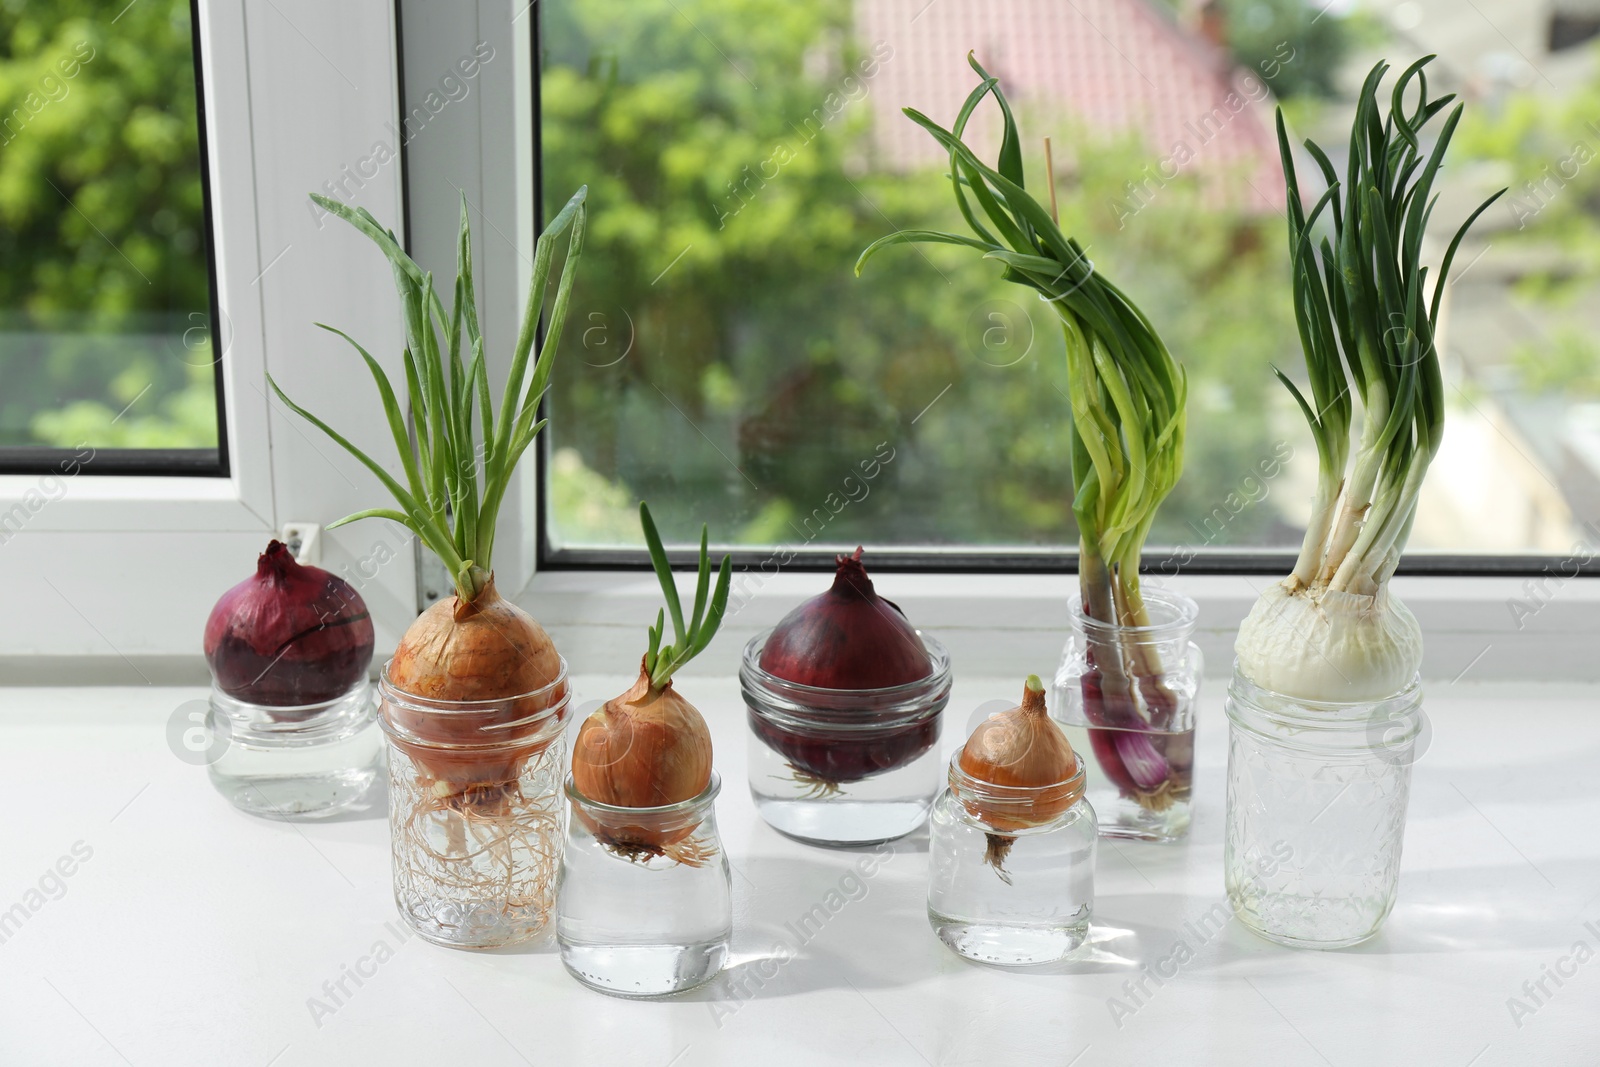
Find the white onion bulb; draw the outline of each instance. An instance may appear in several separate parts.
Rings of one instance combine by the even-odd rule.
[[[1261,595],[1240,628],[1235,647],[1239,669],[1255,686],[1303,701],[1346,702],[1384,699],[1402,691],[1413,679],[1421,663],[1422,637],[1417,619],[1384,585],[1375,596],[1323,589],[1316,595],[1306,589],[1292,593],[1276,582]]]

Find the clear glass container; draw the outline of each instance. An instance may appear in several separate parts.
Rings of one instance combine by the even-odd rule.
[[[569,774],[565,789],[571,804],[560,879],[557,933],[563,963],[575,978],[594,989],[624,997],[651,997],[679,992],[707,982],[721,972],[728,954],[732,928],[730,868],[718,834],[713,804],[720,790],[720,778],[714,771],[709,785],[699,796],[678,804],[649,808],[618,807],[593,801],[580,794]]]
[[[1092,917],[1097,829],[1095,811],[1085,797],[1085,760],[1078,755],[1073,776],[1059,784],[1038,788],[998,786],[973,778],[961,770],[958,752],[949,763],[948,785],[934,805],[930,826],[929,920],[939,939],[960,956],[1003,967],[1051,963],[1067,957],[1085,942]],[[1052,811],[1060,812],[1037,825],[1025,825]]]
[[[1071,631],[1049,694],[1050,712],[1064,727],[1076,752],[1091,753],[1087,795],[1098,816],[1102,836],[1167,842],[1185,837],[1191,823],[1195,719],[1204,659],[1191,637],[1199,614],[1194,600],[1170,590],[1146,585],[1142,591],[1150,625],[1133,627],[1101,622],[1084,616],[1079,595],[1070,599]]]
[[[833,690],[797,684],[773,676],[759,666],[768,630],[747,643],[739,675],[751,729],[748,750],[749,788],[758,811],[767,823],[785,835],[813,844],[840,846],[883,842],[909,834],[923,823],[940,785],[941,762],[937,746],[951,683],[950,658],[942,644],[919,632],[934,668],[928,677],[905,685],[872,690]]]
[[[219,792],[238,808],[251,814],[282,819],[317,819],[352,810],[369,803],[383,765],[383,745],[374,712],[377,693],[365,678],[341,697],[311,705],[284,707],[258,705],[233,698],[214,685],[210,695],[206,726],[216,757],[207,765],[210,779]]]
[[[1235,670],[1226,705],[1230,728],[1225,844],[1225,879],[1230,902],[1240,921],[1266,939],[1292,946],[1334,948],[1357,944],[1375,934],[1393,907],[1397,891],[1413,753],[1422,722],[1420,681],[1385,701],[1324,703],[1296,700],[1255,686]]]
[[[561,732],[571,696],[564,659],[558,677],[545,687],[516,697],[470,702],[429,700],[405,694],[380,678],[380,723],[390,743],[389,810],[395,900],[404,919],[426,940],[453,947],[492,948],[533,939],[546,930],[553,910],[561,853],[562,821],[560,787],[565,764]]]

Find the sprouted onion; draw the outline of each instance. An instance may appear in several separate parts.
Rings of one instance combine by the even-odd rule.
[[[434,701],[465,702],[514,698],[549,687],[560,675],[560,658],[542,626],[496,591],[491,563],[498,515],[518,461],[545,423],[537,417],[567,314],[586,223],[586,186],[571,198],[537,240],[530,291],[497,416],[491,403],[483,338],[479,328],[466,200],[462,197],[453,300],[448,312],[436,291],[432,274],[424,272],[370,213],[313,193],[312,200],[369,237],[389,259],[401,300],[405,329],[404,363],[415,441],[387,373],[358,342],[333,327],[321,326],[345,339],[364,358],[377,387],[402,467],[402,480],[271,383],[280,400],[329,436],[376,475],[400,507],[363,510],[330,524],[331,528],[364,518],[385,518],[404,525],[446,564],[456,593],[430,607],[405,631],[388,670],[388,683],[404,693]],[[521,749],[510,758],[477,754],[448,755],[419,747],[412,751],[432,796],[475,795],[512,780],[537,747]],[[426,715],[402,725],[432,745],[483,744],[490,728],[479,716]],[[567,234],[567,253],[543,342],[529,376],[529,365],[558,238]],[[503,718],[513,723],[538,710],[508,699]],[[551,703],[565,694],[546,694]]]
[[[1036,674],[1027,677],[1021,705],[986,717],[973,731],[956,760],[961,771],[971,779],[995,788],[966,790],[960,799],[970,814],[991,829],[987,836],[985,860],[1005,878],[1004,862],[1014,842],[1014,831],[1044,825],[1059,817],[1082,796],[1083,781],[1076,756],[1064,732],[1048,715],[1043,684]]]
[[[1177,700],[1163,681],[1163,666],[1146,643],[1122,647],[1113,628],[1150,625],[1139,582],[1139,559],[1157,509],[1181,475],[1185,429],[1186,376],[1141,310],[1088,260],[1079,242],[1064,235],[1054,217],[1026,191],[1018,127],[997,81],[969,54],[969,62],[980,78],[948,131],[910,107],[904,112],[950,152],[951,179],[958,208],[975,236],[920,230],[900,230],[873,243],[861,255],[856,270],[881,249],[899,243],[949,243],[975,249],[1001,266],[1003,279],[1035,289],[1059,317],[1065,341],[1074,493],[1072,508],[1079,529],[1079,578],[1084,614],[1105,625],[1087,628],[1089,663],[1081,681],[1092,746],[1108,778],[1139,804],[1158,811],[1187,793],[1192,752],[1184,742],[1167,751]],[[974,109],[992,92],[1003,119],[1003,134],[996,168],[985,165],[961,139]]]
[[[1320,468],[1312,515],[1293,572],[1263,592],[1242,625],[1236,643],[1239,670],[1257,686],[1303,700],[1343,702],[1386,698],[1410,684],[1421,662],[1420,626],[1387,587],[1412,527],[1424,475],[1443,438],[1444,396],[1435,339],[1451,263],[1469,227],[1501,193],[1488,198],[1456,231],[1433,278],[1420,262],[1426,227],[1438,198],[1432,188],[1464,107],[1452,108],[1430,150],[1419,140],[1422,129],[1454,100],[1453,94],[1429,100],[1424,67],[1435,57],[1427,56],[1406,69],[1393,86],[1388,115],[1381,115],[1378,93],[1389,64],[1376,64],[1362,88],[1352,129],[1347,175],[1342,185],[1328,156],[1313,141],[1304,142],[1329,187],[1306,215],[1281,109],[1276,124],[1286,182],[1295,311],[1309,376],[1309,399],[1282,371],[1276,371],[1304,414],[1316,443]],[[1358,448],[1350,460],[1351,390],[1360,395],[1364,418]],[[1316,237],[1317,221],[1331,207],[1331,235]],[[1404,97],[1415,81],[1416,106],[1408,112]]]
[[[607,702],[582,724],[572,750],[573,785],[584,798],[617,808],[653,809],[693,800],[709,787],[713,768],[711,735],[703,717],[672,685],[673,674],[706,648],[721,624],[729,595],[732,559],[724,555],[712,589],[707,528],[703,527],[699,551],[697,587],[691,614],[686,618],[660,536],[644,502],[639,511],[651,561],[667,603],[651,629],[637,680],[627,692]],[[576,808],[605,846],[634,861],[663,855],[692,866],[706,861],[689,840],[696,823],[640,811],[639,815],[598,815],[595,808]],[[673,625],[674,643],[662,645],[668,612]]]

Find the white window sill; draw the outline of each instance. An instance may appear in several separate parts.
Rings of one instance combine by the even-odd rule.
[[[1533,578],[1397,578],[1394,589],[1419,618],[1425,637],[1424,680],[1431,683],[1522,681],[1566,683],[1600,683],[1600,579],[1548,580],[1541,589]],[[957,676],[1009,678],[1054,671],[1067,633],[1066,604],[1077,583],[1074,575],[884,574],[876,579],[878,590],[899,604],[914,624],[938,637],[951,651]],[[654,574],[642,571],[549,571],[538,574],[515,599],[549,630],[576,675],[617,669],[642,655],[646,632],[662,602]],[[142,645],[81,654],[0,656],[0,684],[45,685],[203,684],[207,674],[198,650],[203,613],[188,621],[160,616]],[[746,586],[748,597],[734,599],[724,629],[692,669],[698,676],[734,676],[744,644],[832,580],[826,573],[782,573]],[[1199,601],[1201,615],[1195,639],[1205,653],[1207,677],[1224,680],[1231,672],[1233,639],[1240,621],[1270,577],[1238,576],[1179,577],[1171,586]],[[410,621],[396,602],[377,612],[396,637]],[[102,583],[112,583],[121,561],[107,559]],[[1512,603],[1524,604],[1520,629]],[[692,577],[679,573],[680,587],[687,588]],[[380,643],[379,664],[390,646]]]
[[[1201,698],[1192,839],[1178,846],[1101,843],[1091,957],[1042,971],[1008,974],[961,962],[939,943],[926,924],[927,833],[903,838],[868,878],[848,877],[871,850],[816,850],[781,837],[758,820],[746,787],[746,721],[731,679],[683,678],[682,688],[709,719],[724,787],[716,808],[734,874],[735,928],[730,972],[699,992],[639,1005],[586,991],[566,974],[548,942],[505,953],[456,953],[402,937],[392,897],[387,826],[381,812],[321,823],[281,824],[242,816],[212,789],[204,769],[179,762],[161,740],[172,709],[198,689],[0,690],[0,747],[10,755],[16,796],[52,798],[9,824],[4,910],[21,901],[28,912],[0,946],[9,981],[0,1020],[9,1062],[213,1064],[318,1063],[801,1063],[1032,1063],[1081,1064],[1161,1062],[1164,1048],[1186,1063],[1545,1063],[1570,1062],[1593,1032],[1594,975],[1587,967],[1519,1020],[1506,1007],[1581,940],[1594,948],[1600,841],[1592,831],[1598,793],[1585,757],[1600,743],[1591,697],[1558,696],[1555,687],[1465,685],[1430,696],[1431,744],[1415,767],[1398,905],[1377,940],[1353,952],[1296,952],[1267,945],[1231,920],[1223,891],[1221,844],[1227,736],[1217,687]],[[1015,691],[1015,679],[958,678],[943,744],[951,752],[971,708]],[[574,680],[582,704],[616,694],[628,683],[625,660]],[[27,897],[77,842],[92,855]],[[173,1005],[209,1005],[183,1013],[181,1041],[172,1036]],[[72,752],[72,788],[60,788],[64,753]],[[1177,968],[1169,961],[1181,939],[1191,955]],[[798,947],[790,925],[813,919]],[[1144,965],[1163,968],[1161,985],[1145,977]],[[1350,1005],[1363,1005],[1362,1025],[1351,1026]],[[1506,730],[1508,705],[1523,728]],[[345,983],[335,1002],[323,983]]]
[[[1563,682],[1600,682],[1600,580],[1548,580],[1538,599],[1531,579],[1410,577],[1396,579],[1394,589],[1421,621],[1425,642],[1425,681],[1521,680]],[[937,636],[951,650],[957,676],[1014,677],[1053,672],[1067,634],[1067,600],[1076,589],[1076,575],[884,574],[874,579],[878,592],[899,604],[914,625]],[[643,654],[646,631],[661,604],[659,586],[650,572],[557,571],[540,573],[517,600],[550,630],[574,670],[582,674],[595,663],[625,663]],[[703,674],[736,675],[741,647],[755,634],[776,624],[792,607],[829,586],[829,574],[779,573],[756,586],[742,603],[734,597],[725,626],[697,666]],[[1271,577],[1237,575],[1170,578],[1169,585],[1200,603],[1200,620],[1195,639],[1205,654],[1207,676],[1225,678],[1231,673],[1232,645],[1239,624]],[[1519,619],[1510,605],[1515,600],[1535,610]]]

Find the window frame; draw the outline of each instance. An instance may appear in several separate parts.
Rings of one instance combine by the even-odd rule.
[[[527,285],[528,259],[538,227],[537,21],[527,0],[473,0],[443,22],[424,0],[357,0],[325,9],[313,0],[282,0],[247,13],[242,0],[197,0],[220,308],[233,332],[222,357],[231,470],[226,478],[82,475],[0,550],[0,582],[19,601],[49,608],[0,617],[0,681],[52,683],[199,681],[199,627],[218,593],[244,576],[264,538],[290,520],[324,522],[385,499],[376,479],[265,396],[268,368],[300,400],[308,387],[359,398],[337,420],[352,438],[386,457],[388,440],[361,361],[309,328],[310,319],[332,305],[335,323],[365,344],[393,376],[399,373],[400,330],[389,280],[369,243],[354,233],[310,229],[301,197],[399,117],[470,36],[505,50],[452,122],[403,149],[400,163],[363,188],[357,202],[393,224],[419,261],[437,273],[453,271],[454,210],[435,189],[443,165],[475,196],[478,275],[491,361],[506,358]],[[1600,632],[1600,582],[1572,580],[1557,557],[1437,556],[1413,553],[1395,585],[1429,632],[1427,677],[1494,677],[1600,681],[1600,662],[1585,654]],[[895,574],[893,595],[920,624],[941,634],[964,672],[984,678],[1049,667],[1065,633],[1074,552],[992,550],[959,552],[882,550],[877,569]],[[549,458],[546,439],[526,466],[502,517],[500,586],[550,627],[569,660],[586,673],[628,664],[660,599],[644,553],[550,549],[542,485]],[[1203,550],[1171,583],[1199,600],[1211,674],[1225,674],[1232,630],[1269,575],[1284,573],[1291,552]],[[759,569],[771,551],[741,545],[733,555],[759,586],[747,592],[696,673],[733,673],[743,641],[819,587],[814,573],[832,568],[831,551],[808,550],[768,579]],[[383,523],[365,523],[324,534],[325,567],[362,559],[364,546],[382,539],[405,548],[363,591],[379,624],[378,647],[393,647],[429,585],[417,572],[411,539]],[[36,475],[0,475],[0,513],[37,485]],[[274,267],[280,247],[316,237],[315,255],[296,259],[293,276]],[[364,90],[346,95],[344,80],[311,49],[347,57]],[[1541,586],[1540,612],[1520,625],[1508,605]],[[499,222],[504,242],[478,225],[484,215]],[[1151,551],[1152,581],[1167,581]],[[1473,665],[1482,645],[1502,650]],[[39,576],[56,579],[57,600]]]
[[[1574,578],[1544,582],[1530,591],[1530,579],[1499,577],[1397,576],[1392,591],[1416,614],[1425,636],[1421,675],[1428,690],[1500,680],[1571,686],[1600,684],[1600,659],[1591,654],[1600,636],[1600,582]],[[1055,673],[1069,629],[1067,605],[1078,583],[1067,573],[957,573],[948,571],[881,575],[876,583],[920,628],[936,635],[950,651],[958,679],[992,680]],[[539,572],[521,600],[552,634],[569,663],[583,664],[582,673],[622,673],[643,651],[646,629],[660,605],[660,590],[652,573],[637,569],[557,570]],[[777,622],[800,602],[826,588],[819,576],[786,566],[775,573],[736,574],[729,611],[717,637],[690,670],[706,677],[736,675],[745,643]],[[1200,609],[1193,640],[1202,649],[1208,687],[1230,676],[1237,627],[1273,576],[1183,574],[1171,579],[1149,579],[1193,598]],[[957,696],[974,702],[955,708],[964,715],[981,696],[1011,696],[1006,693]],[[1517,600],[1534,609],[1519,620],[1510,607]]]
[[[1051,550],[997,546],[950,549],[880,546],[873,548],[874,571],[920,574],[1075,574],[1078,552],[1074,547]],[[1561,573],[1566,577],[1600,577],[1600,544],[1594,545],[1592,561],[1546,554],[1513,555],[1440,553],[1414,550],[1403,557],[1396,574],[1403,577],[1484,578],[1539,578]],[[1193,549],[1193,559],[1182,565],[1167,566],[1173,546],[1151,544],[1141,563],[1141,574],[1172,578],[1180,576],[1283,576],[1293,568],[1298,550],[1278,547],[1255,549]],[[540,569],[554,571],[649,570],[651,565],[643,549],[597,548],[551,548],[543,522],[545,502],[541,493]],[[854,544],[830,543],[825,547],[796,551],[784,570],[817,572],[833,570],[836,553],[853,550]],[[756,569],[783,550],[783,545],[755,546],[718,543],[712,547],[731,556],[736,569]],[[697,558],[696,550],[686,545],[668,545],[668,556],[675,567],[690,568]]]
[[[915,574],[1049,574],[1076,573],[1077,547],[967,546],[874,546],[874,571]],[[1556,574],[1566,577],[1600,577],[1600,528],[1592,528],[1595,538],[1589,543],[1592,560],[1579,561],[1574,550],[1565,556],[1542,553],[1482,554],[1412,550],[1403,556],[1396,573],[1402,577],[1461,578],[1486,577],[1536,579]],[[546,431],[536,444],[535,570],[543,572],[642,571],[651,567],[643,547],[635,550],[604,547],[557,547],[551,542],[549,484],[553,437]],[[1169,554],[1186,548],[1150,543],[1141,564],[1141,574],[1204,577],[1239,575],[1281,576],[1293,568],[1299,548],[1233,546],[1196,548],[1182,567],[1168,567]],[[851,550],[847,545],[830,543],[825,547],[796,550],[782,569],[803,572],[831,572],[837,552]],[[789,546],[718,543],[715,550],[731,554],[736,570],[753,570]],[[543,190],[539,183],[543,115],[538,106],[539,70],[533,72],[533,196],[537,206],[543,203]],[[697,558],[696,546],[668,544],[668,556],[674,568],[692,568]],[[543,54],[540,44],[542,9],[533,21],[531,48],[536,65]],[[1070,507],[1070,479],[1063,473],[1062,508]],[[547,398],[540,415],[549,415],[550,402]]]
[[[222,434],[217,449],[178,448],[98,448],[84,466],[101,476],[183,477],[227,477],[229,473],[222,443],[227,437]],[[77,450],[47,446],[0,447],[0,475],[39,475],[60,472],[79,459]],[[214,301],[210,321],[216,321],[217,314]],[[223,389],[219,364],[218,389]],[[224,402],[219,398],[219,416]]]
[[[96,450],[90,463],[96,475],[159,477],[228,477],[230,473],[230,439],[227,422],[227,391],[222,356],[212,362],[217,438],[215,449],[169,449],[104,448]],[[190,41],[194,64],[194,83],[197,125],[197,152],[200,163],[201,204],[208,288],[205,326],[209,329],[222,320],[216,247],[216,231],[210,160],[207,87],[203,64],[207,49],[203,47],[200,0],[188,0],[191,24]],[[41,475],[61,472],[80,458],[76,449],[45,447],[0,447],[0,478],[10,475]]]
[[[1600,632],[1600,561],[1543,554],[1497,555],[1412,552],[1402,560],[1393,589],[1415,613],[1427,635],[1422,675],[1431,686],[1509,680],[1570,684],[1600,683],[1600,662],[1587,654]],[[894,576],[882,583],[912,618],[947,643],[959,672],[978,679],[1054,670],[1067,629],[1066,603],[1075,588],[1076,550],[878,548],[873,570]],[[547,483],[552,441],[547,434],[538,446],[533,529],[536,574],[519,600],[553,632],[570,662],[624,665],[639,654],[644,627],[660,602],[645,552],[597,548],[556,548],[550,543]],[[1163,568],[1162,546],[1152,546],[1143,564],[1147,582],[1168,584],[1198,601],[1201,619],[1195,638],[1207,657],[1207,676],[1227,677],[1237,628],[1266,583],[1292,569],[1294,549],[1202,548],[1181,569]],[[720,544],[735,559],[735,597],[722,633],[693,669],[696,673],[734,675],[744,643],[822,587],[815,574],[833,570],[833,547],[805,550],[772,570],[773,550]],[[668,547],[676,569],[691,569],[694,556],[687,545]],[[537,109],[533,115],[535,177],[541,140]],[[537,183],[523,194],[542,202]],[[532,55],[540,55],[536,27],[532,32]],[[1534,610],[1519,619],[1517,604]]]
[[[314,317],[335,323],[368,346],[391,374],[402,374],[391,280],[369,242],[344,226],[318,226],[305,197],[398,114],[396,20],[390,0],[367,0],[329,7],[306,0],[285,0],[247,9],[242,0],[191,0],[206,184],[220,367],[219,449],[227,458],[226,473],[205,477],[144,471],[111,474],[84,467],[0,543],[0,584],[33,608],[0,619],[0,681],[56,680],[69,659],[86,681],[196,680],[200,629],[217,595],[249,574],[257,552],[289,522],[324,523],[381,499],[377,479],[268,396],[268,371],[314,411],[330,414],[327,396],[367,396],[373,386],[361,361],[310,325]],[[382,539],[395,545],[395,559],[359,585],[378,624],[380,644],[394,639],[415,614],[416,585],[411,541],[358,524],[322,536],[322,566],[350,574]],[[365,187],[361,204],[401,228],[402,174],[395,164]],[[350,438],[376,448],[388,435],[376,402],[351,404],[336,420]],[[45,473],[0,473],[0,514],[38,499]]]

